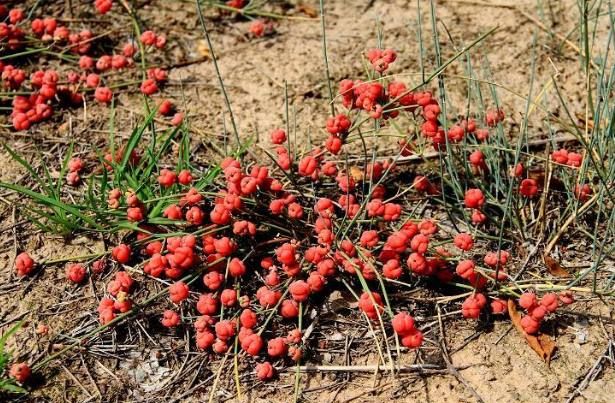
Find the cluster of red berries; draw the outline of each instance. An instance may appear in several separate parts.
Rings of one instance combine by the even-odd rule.
[[[409,348],[415,348],[420,347],[423,341],[423,335],[420,330],[416,329],[414,319],[412,316],[405,312],[399,312],[392,320],[392,325],[395,332],[400,336],[402,345]]]
[[[171,308],[164,310],[160,321],[165,328],[177,328],[192,322],[196,347],[222,355],[236,342],[248,356],[267,358],[256,366],[257,377],[263,381],[275,376],[272,360],[300,361],[305,349],[302,331],[293,325],[308,305],[340,278],[351,284],[356,279],[372,288],[359,294],[358,308],[369,320],[380,321],[387,319],[404,347],[419,348],[425,338],[408,312],[394,314],[386,309],[382,295],[370,289],[406,276],[430,277],[448,283],[456,276],[468,282],[476,291],[461,304],[463,317],[476,319],[487,307],[486,286],[489,281],[507,281],[506,265],[511,257],[508,251],[487,252],[480,266],[470,255],[476,242],[470,233],[457,233],[451,242],[460,252],[449,251],[435,219],[415,219],[397,200],[385,175],[397,169],[391,161],[366,163],[360,176],[334,161],[355,126],[348,113],[327,118],[325,128],[329,135],[322,147],[317,147],[297,156],[284,130],[276,129],[269,135],[277,158],[272,168],[227,157],[220,164],[220,175],[215,180],[216,192],[206,192],[195,186],[195,171],[160,168],[150,187],[156,191],[154,197],[145,197],[126,186],[111,189],[106,196],[110,208],[139,228],[128,239],[111,250],[111,257],[119,269],[107,286],[107,295],[98,306],[100,324],[110,324],[122,313],[132,311],[132,295],[137,283],[122,267],[131,263],[142,264],[144,276],[170,281],[168,292]],[[385,78],[375,82],[342,80],[339,91],[345,108],[365,111],[374,119],[396,118],[402,111],[420,112],[421,132],[437,149],[443,144],[461,142],[467,134],[482,142],[489,137],[489,128],[480,129],[473,119],[462,120],[445,130],[440,121],[441,108],[431,92],[411,92],[404,83],[393,81],[384,86]],[[112,100],[109,88],[100,86],[101,76],[95,73],[131,65],[136,48],[127,44],[120,59],[107,54],[96,61],[84,55],[80,60],[81,68],[88,73],[82,81],[96,92],[95,97],[103,103]],[[479,188],[469,188],[464,195],[464,206],[472,211],[473,224],[484,223],[487,198]],[[546,294],[539,303],[520,302],[528,311],[525,327],[529,334],[542,311],[553,312],[553,297]],[[394,50],[370,49],[366,55],[376,71],[383,74],[396,59]],[[153,95],[167,78],[164,70],[150,68],[140,90],[147,95]],[[41,93],[50,94],[56,82],[48,71],[31,80]],[[67,183],[77,185],[85,164],[80,158],[69,160]],[[65,276],[74,283],[83,283],[88,271],[82,264],[69,264]],[[412,185],[418,192],[434,195],[440,192],[426,177],[418,175]],[[33,273],[34,261],[24,252],[16,260],[16,270],[21,276]],[[163,47],[167,39],[148,30],[140,38],[144,46]],[[485,156],[479,149],[470,155],[470,164],[479,172],[487,172]],[[504,120],[504,113],[499,109],[487,111],[484,124],[491,128]],[[107,153],[103,167],[112,176],[114,162],[124,159],[121,148],[115,155]],[[520,182],[520,193],[531,198],[538,190],[529,178]],[[493,297],[489,310],[495,314],[507,313],[506,301]],[[175,110],[171,101],[164,99],[157,107],[162,116],[171,116]],[[95,1],[101,14],[109,11],[113,1]],[[104,259],[94,262],[90,271],[100,273],[105,267]],[[226,4],[237,9],[245,6],[244,0],[232,0]],[[413,152],[411,143],[400,143],[402,154]],[[514,178],[523,176],[522,164],[513,169]],[[140,154],[134,150],[128,159],[137,165]],[[166,218],[165,224],[154,224],[158,214]],[[261,25],[252,33],[258,37],[265,32]],[[179,125],[183,116],[176,113],[172,120]],[[201,280],[191,283],[184,279],[190,275]],[[185,310],[197,312],[199,316],[183,315]],[[153,209],[148,198],[162,204]],[[173,236],[178,227],[186,236]],[[271,237],[262,243],[263,235]]]
[[[566,165],[570,167],[579,168],[582,164],[583,159],[582,155],[574,152],[570,152],[566,149],[560,149],[552,152],[551,159],[559,164]]]
[[[342,80],[339,85],[339,92],[344,106],[349,109],[361,109],[367,112],[374,119],[387,119],[397,117],[401,111],[412,112],[421,107],[424,120],[421,126],[421,132],[424,137],[430,140],[435,148],[440,149],[446,142],[453,143],[461,142],[466,134],[472,134],[477,141],[485,141],[489,136],[488,129],[478,129],[474,119],[462,120],[445,131],[440,122],[441,109],[437,101],[429,91],[417,92],[411,91],[403,82],[395,81],[389,81],[387,85],[384,79],[373,82],[354,81],[347,79]],[[396,52],[391,49],[370,49],[367,53],[367,57],[376,71],[383,73],[396,58]],[[490,128],[503,120],[504,115],[501,109],[486,111],[485,122]],[[338,146],[332,148],[339,150],[346,136],[349,126],[337,131],[335,121],[331,120],[331,125],[327,125],[328,132],[342,138]],[[401,155],[411,155],[413,147],[406,139],[399,141]],[[483,167],[485,161],[477,161],[476,165]],[[330,119],[345,118],[344,114]],[[480,154],[475,154],[475,158],[479,159]],[[329,151],[334,152],[328,147]]]
[[[382,73],[386,71],[391,63],[395,61],[397,57],[396,51],[392,49],[386,49],[372,48],[367,51],[366,56],[371,64],[375,71]]]
[[[551,159],[557,163],[568,167],[579,168],[583,162],[583,156],[580,154],[575,152],[571,152],[563,148],[553,152],[551,155]],[[593,193],[593,190],[589,184],[585,183],[576,183],[574,188],[573,195],[580,201],[585,203]]]
[[[117,271],[114,278],[107,285],[107,291],[110,296],[101,299],[98,308],[99,317],[100,323],[104,325],[114,320],[118,313],[125,313],[131,310],[133,305],[130,298],[130,294],[134,287],[134,281],[130,275],[124,271]],[[118,260],[117,254],[126,253],[123,251],[117,251],[117,248],[127,247],[124,245],[120,245],[113,250],[115,259]]]
[[[482,310],[487,306],[487,299],[483,293],[475,293],[464,300],[462,304],[462,314],[465,318],[474,319],[478,319]],[[505,314],[507,311],[507,304],[505,300],[496,298],[490,302],[491,313],[496,314]]]
[[[532,292],[523,293],[519,299],[519,305],[527,311],[527,315],[524,315],[521,320],[521,325],[526,333],[531,334],[535,334],[539,331],[541,323],[547,315],[554,313],[557,310],[560,303],[568,305],[574,302],[573,294],[569,291],[563,291],[559,296],[554,293],[548,293],[544,295],[538,300],[536,294]]]
[[[120,52],[95,58],[90,55],[95,37],[91,31],[86,29],[79,32],[72,32],[67,26],[59,25],[55,18],[37,18],[32,20],[29,29],[33,37],[40,41],[42,46],[65,46],[74,53],[81,55],[78,64],[80,71],[69,70],[61,76],[57,71],[51,69],[34,71],[30,74],[15,65],[0,63],[0,69],[3,88],[16,93],[10,96],[12,109],[11,117],[13,126],[16,130],[27,130],[34,124],[51,118],[56,106],[78,106],[83,104],[85,93],[93,92],[95,101],[108,105],[113,99],[113,86],[121,87],[128,84],[112,82],[114,75],[109,74],[111,70],[120,71],[136,66],[133,59],[137,53],[137,47],[131,42],[124,45]],[[0,7],[0,18],[8,18],[10,23],[0,22],[0,48],[6,52],[14,52],[24,46],[26,37],[25,17],[22,9],[7,10],[5,6]],[[140,91],[144,94],[150,96],[158,92],[161,85],[167,81],[167,72],[160,68],[150,68],[147,72],[147,77],[140,85]],[[146,31],[141,34],[140,40],[145,47],[161,49],[166,46],[166,36]],[[112,5],[111,0],[96,0],[95,7],[103,14],[109,11]],[[168,117],[173,109],[172,104],[160,104],[160,114]],[[183,114],[178,112],[173,117],[170,123],[177,126],[183,121]],[[26,91],[29,95],[17,94]],[[30,88],[25,88],[28,81]],[[1,46],[6,41],[6,46]]]

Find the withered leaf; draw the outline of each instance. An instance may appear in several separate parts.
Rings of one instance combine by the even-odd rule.
[[[546,266],[549,272],[553,275],[557,277],[569,277],[570,275],[566,269],[562,267],[560,263],[550,256],[548,255],[544,255],[543,258]]]
[[[309,5],[303,4],[299,4],[296,8],[298,12],[303,13],[312,18],[316,18],[319,15],[317,10],[313,7]]]
[[[519,333],[523,335],[530,347],[549,365],[554,352],[555,352],[556,346],[555,342],[546,334],[540,334],[537,336],[527,334],[521,325],[521,313],[518,312],[514,300],[510,299],[508,301],[508,307],[509,315],[515,327]]]

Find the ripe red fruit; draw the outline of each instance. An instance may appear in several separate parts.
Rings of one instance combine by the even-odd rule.
[[[568,160],[568,150],[564,149],[560,149],[552,152],[551,157],[552,160],[560,164],[567,164]]]
[[[303,214],[303,208],[299,203],[293,202],[288,205],[287,210],[287,211],[289,218],[298,219],[302,218]]]
[[[164,116],[168,116],[172,114],[174,109],[174,105],[173,104],[170,100],[166,99],[162,101],[158,107],[158,113]]]
[[[86,274],[86,269],[82,265],[78,264],[72,264],[66,267],[66,277],[74,283],[78,284],[82,283],[85,278]]]
[[[325,146],[327,150],[331,153],[335,155],[339,154],[340,151],[343,144],[343,140],[339,137],[336,135],[330,135],[327,139],[325,143]]]
[[[231,215],[229,210],[227,210],[225,206],[221,204],[216,204],[210,214],[210,218],[213,223],[219,225],[224,225],[228,224],[231,220]]]
[[[233,225],[233,233],[237,235],[244,236],[252,236],[252,237],[256,235],[256,227],[254,223],[247,221],[244,220],[240,221],[236,221]]]
[[[170,122],[172,126],[179,126],[183,122],[184,114],[181,112],[176,112]]]
[[[571,153],[568,153],[567,165],[573,167],[577,168],[581,166],[583,159],[582,155],[574,152],[569,152]]]
[[[237,246],[233,240],[227,237],[222,237],[222,238],[214,240],[214,247],[216,252],[225,257],[229,256],[236,250]]]
[[[429,243],[429,238],[426,236],[422,234],[416,234],[412,239],[410,243],[411,248],[416,252],[422,254],[424,254],[427,250]]]
[[[198,312],[203,315],[213,315],[217,313],[218,307],[218,302],[216,298],[211,294],[201,294],[196,307]]]
[[[114,260],[115,260],[121,264],[125,264],[130,260],[131,254],[131,250],[130,246],[123,244],[121,244],[113,248],[112,252],[112,256]]]
[[[417,253],[413,253],[408,256],[407,263],[412,272],[418,275],[428,275],[432,274],[430,269],[428,265],[428,261],[426,259],[423,254]]]
[[[166,43],[166,37],[163,35],[158,35],[156,38],[155,44],[154,44],[156,48],[161,49],[165,47]]]
[[[241,345],[242,349],[252,356],[256,356],[262,350],[264,343],[260,335],[256,334],[251,334],[241,339]]]
[[[84,165],[83,161],[79,158],[71,158],[68,163],[68,168],[69,172],[79,172],[83,169]]]
[[[23,384],[25,382],[30,378],[31,374],[31,370],[27,363],[15,363],[10,367],[9,375],[13,378],[18,382]]]
[[[384,309],[383,305],[382,298],[378,293],[374,292],[367,293],[363,292],[359,299],[359,308],[365,313],[368,318],[375,320],[382,313]]]
[[[280,315],[285,318],[288,319],[296,318],[298,316],[299,312],[298,306],[297,302],[293,300],[287,299],[288,300],[283,300],[280,305]]]
[[[256,367],[256,375],[259,380],[264,381],[271,379],[274,376],[275,372],[273,366],[268,362],[262,362],[264,363],[257,364]]]
[[[543,296],[540,301],[540,305],[543,306],[551,313],[556,311],[558,307],[558,296],[554,293],[550,293],[543,295]]]
[[[16,271],[19,276],[24,276],[28,275],[32,273],[34,268],[34,261],[27,252],[23,252],[16,256],[15,263],[15,267]]]
[[[361,234],[360,241],[361,246],[366,247],[373,247],[377,245],[379,240],[378,236],[378,232],[374,230],[367,230],[369,231],[365,231]]]
[[[275,129],[270,135],[272,143],[275,144],[283,144],[286,140],[287,136],[285,131],[281,129]]]
[[[144,216],[142,207],[131,207],[127,209],[127,217],[129,221],[137,222],[143,220]]]
[[[481,311],[486,304],[487,300],[483,294],[478,293],[470,296],[462,303],[462,315],[467,318],[477,319],[480,315]]]
[[[528,316],[524,316],[521,320],[520,323],[526,333],[530,334],[534,334],[537,333],[540,327],[540,322],[531,317],[532,316],[526,315]]]
[[[105,87],[97,87],[95,91],[95,99],[99,102],[103,103],[107,103],[111,102],[113,95],[112,91],[109,88]]]
[[[483,214],[480,210],[476,210],[476,209],[472,211],[472,215],[471,218],[473,223],[475,224],[479,224],[485,221],[486,221],[487,218],[485,214]]]
[[[269,340],[267,347],[267,352],[269,356],[274,357],[280,357],[286,355],[287,351],[287,347],[285,339],[282,337],[279,337]]]
[[[192,206],[186,213],[185,217],[187,222],[188,222],[193,225],[200,225],[204,222],[205,216],[202,210],[197,206]]]
[[[473,245],[473,239],[471,235],[466,233],[460,233],[455,236],[454,240],[454,244],[460,249],[464,251],[468,251],[472,249]]]
[[[569,291],[563,291],[559,294],[559,298],[562,303],[566,305],[572,304],[574,301],[574,296],[572,292],[568,290]]]
[[[100,14],[104,14],[108,13],[111,9],[113,5],[113,1],[111,0],[96,0],[95,3],[95,7],[98,11]]]
[[[94,68],[95,64],[94,60],[90,57],[85,55],[80,57],[79,62],[79,67],[83,70],[91,70]]]
[[[177,178],[179,183],[185,186],[187,186],[191,184],[193,180],[193,178],[190,171],[188,170],[181,170]]]
[[[216,335],[219,339],[223,341],[227,341],[235,335],[236,327],[235,321],[227,320],[223,320],[215,324],[215,331]]]
[[[198,348],[202,350],[204,350],[210,347],[214,344],[215,340],[215,336],[211,331],[207,330],[204,331],[198,332],[197,331],[196,338],[196,343]]]
[[[485,255],[484,260],[485,264],[494,268],[500,265],[505,265],[507,262],[510,256],[509,252],[505,251],[499,251],[499,253],[497,252],[489,252]],[[498,254],[499,256],[499,265],[498,262]]]
[[[414,329],[405,335],[401,338],[401,342],[404,347],[411,348],[417,348],[421,346],[424,338],[423,334],[418,329]]]
[[[317,272],[311,272],[309,278],[308,276],[307,282],[310,288],[311,292],[320,292],[324,287],[326,283],[324,276],[323,276]]]
[[[14,8],[10,10],[8,14],[10,23],[12,24],[16,24],[24,19],[25,16],[23,10],[19,8]]]
[[[289,291],[295,301],[300,302],[307,300],[311,292],[309,284],[302,280],[298,280],[291,283],[289,287]]]
[[[405,336],[415,330],[415,325],[414,320],[411,315],[405,312],[401,312],[396,314],[392,320],[392,325],[395,332],[401,336]]]
[[[218,339],[213,343],[212,349],[215,353],[220,354],[221,354],[225,353],[228,349],[228,345],[225,341]]]
[[[175,327],[179,325],[181,321],[179,314],[177,312],[170,310],[165,310],[161,321],[162,325],[166,327]]]
[[[237,300],[237,292],[233,289],[224,289],[221,293],[220,298],[221,304],[227,307],[233,306],[236,304]]]
[[[289,344],[298,344],[300,343],[302,338],[302,334],[301,330],[297,329],[292,329],[294,330],[291,330],[286,338],[286,343]]]
[[[148,30],[142,33],[140,39],[143,44],[147,46],[151,46],[155,44],[156,40],[156,34],[153,32]]]
[[[523,308],[527,310],[531,309],[537,305],[537,301],[536,294],[529,292],[525,292],[527,293],[523,293],[519,299],[519,305]]]
[[[494,299],[490,304],[492,311],[493,314],[505,314],[508,310],[506,301],[501,299]]]
[[[255,327],[257,323],[257,317],[253,310],[248,309],[244,309],[241,314],[240,316],[240,320],[241,326],[246,328],[250,328],[250,329]]]
[[[177,175],[175,172],[168,169],[162,169],[158,177],[158,181],[162,187],[169,187],[173,185],[177,180]]]
[[[167,207],[163,212],[163,216],[169,219],[174,220],[178,220],[182,219],[183,215],[181,209],[178,205],[174,204],[172,204]]]
[[[351,125],[351,121],[347,116],[343,114],[336,115],[338,116],[328,118],[326,124],[326,128],[329,133],[333,135],[337,135],[346,134]]]
[[[524,196],[524,197],[531,198],[537,195],[538,191],[538,185],[536,179],[527,178],[522,180],[520,184],[519,189],[520,194]]]
[[[146,95],[152,95],[157,92],[158,92],[158,87],[155,80],[150,78],[144,80],[141,85],[140,88],[141,92]]]
[[[229,263],[228,268],[229,274],[234,277],[238,277],[243,276],[246,272],[246,268],[244,262],[237,258],[233,258]]]
[[[382,270],[385,277],[391,279],[397,279],[401,277],[403,270],[399,260],[395,259],[389,259],[383,266]]]
[[[538,305],[528,310],[529,316],[530,316],[535,320],[539,322],[541,322],[548,313],[547,309],[543,306],[542,305]]]
[[[586,202],[589,198],[593,193],[593,191],[591,187],[587,184],[576,184],[574,190],[574,194],[577,199],[582,202]]]
[[[129,274],[124,271],[120,271],[115,274],[115,279],[108,283],[107,290],[112,296],[117,296],[120,292],[129,293],[134,283],[134,281]]]
[[[265,29],[265,25],[264,21],[260,20],[255,20],[250,24],[249,29],[250,33],[256,37],[261,37],[264,35]]]
[[[494,127],[495,126],[504,119],[504,112],[500,109],[491,109],[486,112],[485,116],[485,120],[486,124],[490,127]]]
[[[480,189],[473,188],[466,191],[464,199],[465,205],[466,207],[476,209],[480,209],[484,205],[485,201],[485,197]]]
[[[465,279],[470,279],[475,273],[475,265],[474,261],[470,260],[464,260],[459,262],[456,268],[456,273],[461,277]]]
[[[174,283],[169,286],[169,298],[173,303],[178,304],[182,301],[188,298],[189,294],[189,287],[185,282],[179,281]]]

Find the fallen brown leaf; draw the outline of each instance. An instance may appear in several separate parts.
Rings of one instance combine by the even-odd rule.
[[[544,255],[543,258],[546,266],[549,272],[553,275],[557,277],[569,277],[570,273],[566,269],[562,267],[560,263],[550,256],[548,255]]]
[[[355,181],[362,181],[364,178],[364,170],[356,166],[352,166],[349,170],[350,175],[352,176]]]
[[[313,7],[309,5],[301,4],[299,4],[296,8],[298,12],[303,13],[312,18],[316,18],[319,15],[317,10]]]
[[[554,352],[556,348],[555,342],[546,334],[540,334],[537,336],[527,334],[521,325],[521,315],[518,311],[514,300],[510,299],[508,301],[508,307],[509,315],[514,325],[520,334],[522,334],[531,348],[549,365]]]

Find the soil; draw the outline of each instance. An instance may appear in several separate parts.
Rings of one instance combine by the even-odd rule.
[[[564,401],[572,395],[574,402],[609,402],[615,389],[615,369],[603,356],[613,357],[613,301],[602,302],[596,298],[581,298],[570,311],[547,324],[558,351],[549,366],[539,358],[506,319],[496,321],[492,327],[461,319],[460,314],[445,316],[442,330],[436,320],[430,328],[425,349],[420,354],[405,352],[400,360],[405,363],[438,363],[439,342],[445,343],[450,354],[450,370],[445,374],[419,373],[403,374],[339,372],[302,375],[299,383],[304,401],[334,402],[407,401],[452,402],[547,402]],[[576,28],[579,21],[576,1],[499,1],[443,0],[436,2],[443,61],[493,27],[499,28],[471,51],[474,73],[478,79],[498,84],[498,103],[507,113],[511,136],[518,135],[522,112],[526,110],[528,93],[536,105],[529,136],[538,138],[547,130],[540,118],[546,110],[556,116],[561,113],[557,98],[542,96],[541,88],[551,89],[553,75],[575,117],[584,114],[584,81],[578,52],[560,39]],[[82,351],[69,354],[46,370],[39,386],[24,401],[203,401],[209,398],[216,372],[223,365],[214,401],[289,402],[294,398],[295,370],[289,367],[273,384],[255,383],[252,374],[241,375],[242,396],[237,398],[231,363],[209,362],[206,355],[181,355],[187,347],[188,333],[163,330],[147,312],[130,321],[127,330],[109,332]],[[291,128],[299,143],[324,141],[324,120],[329,115],[328,92],[324,80],[321,28],[318,19],[305,20],[313,10],[318,13],[317,1],[298,2],[308,11],[300,12],[297,2],[275,2],[274,9],[302,19],[275,20],[275,34],[254,40],[247,36],[249,22],[206,9],[209,28],[241,138],[257,137],[266,144],[270,130],[285,126],[285,103],[289,104]],[[27,321],[9,344],[16,356],[29,361],[39,360],[97,326],[96,306],[111,273],[95,278],[83,287],[70,286],[64,279],[64,265],[49,266],[30,280],[17,281],[12,268],[16,250],[29,250],[37,261],[58,259],[104,251],[104,241],[85,237],[67,238],[45,234],[20,215],[6,193],[0,195],[0,265],[0,329],[2,333],[23,317]],[[332,86],[344,78],[364,77],[362,52],[377,45],[377,31],[380,26],[383,45],[397,49],[399,57],[392,68],[408,85],[421,83],[417,3],[403,0],[336,0],[326,2],[327,47]],[[171,82],[165,94],[177,100],[193,125],[196,139],[205,143],[226,136],[231,142],[231,122],[218,86],[216,75],[191,1],[140,1],[139,14],[147,26],[167,33],[170,44],[166,57],[171,65],[193,60],[201,61],[170,69]],[[37,153],[58,159],[68,143],[67,134],[82,144],[104,143],[108,110],[89,104],[86,113],[81,109],[68,111],[54,122],[38,125],[27,137],[4,130],[2,142],[34,159]],[[316,345],[335,346],[340,352],[328,354],[314,349],[309,365],[372,365],[378,362],[366,324],[356,315],[349,314],[347,325],[316,336]],[[457,61],[444,71],[447,94],[454,108],[449,114],[466,114],[467,64]],[[118,136],[129,136],[129,123],[142,112],[137,94],[122,94],[117,112]],[[426,73],[435,69],[429,1],[419,1],[425,50],[423,63]],[[26,172],[4,151],[0,152],[0,181],[24,183]],[[606,46],[606,27],[598,26],[594,47]],[[581,252],[568,263],[591,265],[591,256]],[[38,335],[35,330],[41,322],[50,326],[48,335]],[[578,394],[573,391],[586,376],[596,373]],[[49,6],[68,16],[68,11],[58,2]],[[388,141],[377,141],[378,149],[394,149]],[[154,291],[144,289],[137,299]],[[79,151],[93,153],[84,146]]]

